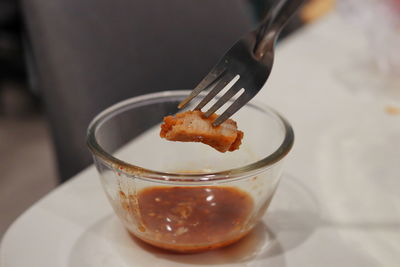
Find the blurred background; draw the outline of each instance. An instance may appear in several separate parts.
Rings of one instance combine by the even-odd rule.
[[[208,71],[229,46],[244,33],[255,26],[268,10],[271,4],[270,0],[230,0],[220,1],[206,0],[136,1],[118,0],[111,2],[107,0],[87,1],[67,0],[0,0],[0,215],[0,237],[14,219],[36,201],[56,186],[72,177],[92,162],[85,145],[85,133],[87,125],[93,116],[106,107],[123,99],[150,92],[171,89],[192,88]],[[302,27],[317,20],[339,6],[350,19],[360,5],[360,1],[309,0],[302,10],[281,35],[282,40]],[[373,18],[361,12],[369,23]],[[384,61],[382,69],[388,65]]]

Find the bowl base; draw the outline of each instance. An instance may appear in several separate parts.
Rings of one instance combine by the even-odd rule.
[[[186,254],[197,253],[204,252],[217,249],[231,245],[237,242],[241,239],[245,237],[251,230],[249,230],[228,240],[222,241],[217,243],[204,245],[198,245],[192,244],[188,245],[184,244],[178,244],[164,243],[152,240],[139,236],[132,232],[127,229],[131,237],[135,239],[138,239],[146,243],[158,248],[171,252]]]

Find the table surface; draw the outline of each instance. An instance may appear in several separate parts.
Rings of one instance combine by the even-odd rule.
[[[378,86],[372,91],[362,84],[376,75],[365,67],[368,60],[368,43],[361,32],[348,24],[335,12],[324,19],[297,32],[281,43],[276,55],[276,61],[269,82],[256,98],[280,111],[293,125],[296,135],[295,145],[286,163],[284,177],[265,220],[265,228],[257,229],[251,241],[246,241],[249,248],[239,251],[234,248],[222,258],[218,256],[210,256],[208,262],[205,256],[169,256],[136,243],[136,249],[147,253],[131,252],[126,250],[134,240],[126,240],[126,234],[115,218],[103,192],[94,167],[89,168],[55,190],[34,205],[15,221],[3,238],[0,250],[0,263],[1,267],[38,266],[144,266],[150,262],[155,266],[184,266],[208,263],[212,265],[235,266],[397,266],[400,261],[400,115],[389,115],[384,109],[389,105],[398,104],[395,99],[385,97],[385,89]],[[262,260],[254,259],[245,254],[254,253],[254,239],[267,235],[270,241]],[[118,254],[124,261],[117,261],[110,251],[113,246],[120,248]],[[106,234],[104,229],[112,229],[113,235]],[[93,257],[97,262],[89,262]]]

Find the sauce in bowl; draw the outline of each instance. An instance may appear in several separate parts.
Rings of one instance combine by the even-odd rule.
[[[161,248],[182,252],[194,252],[213,249],[228,245],[236,241],[248,233],[247,225],[253,210],[253,199],[249,194],[237,188],[220,186],[216,187],[210,186],[176,187],[157,186],[146,188],[138,192],[136,201],[137,207],[135,217],[138,218],[141,224],[140,228],[144,235],[137,236],[141,239],[146,242]],[[133,196],[128,196],[128,199]]]

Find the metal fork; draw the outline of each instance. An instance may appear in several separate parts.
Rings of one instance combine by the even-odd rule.
[[[239,79],[218,99],[216,103],[205,112],[205,116],[208,117],[214,113],[234,96],[242,89],[245,91],[213,122],[213,126],[218,126],[235,113],[255,96],[265,84],[271,72],[274,58],[274,50],[276,41],[281,31],[289,20],[296,12],[305,0],[280,0],[256,29],[242,37],[219,61],[200,83],[191,92],[189,96],[178,105],[180,109],[186,106],[189,102],[203,91],[212,88],[208,93],[194,109],[200,110],[231,82],[235,77],[239,75]]]

